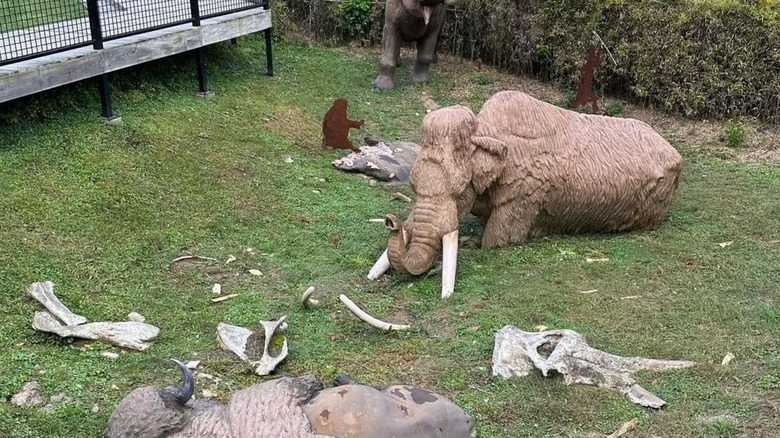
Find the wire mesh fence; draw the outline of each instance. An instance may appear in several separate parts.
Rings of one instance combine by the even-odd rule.
[[[187,23],[200,26],[200,20],[253,8],[268,7],[268,0],[0,0],[0,66],[79,47],[92,46],[97,49],[102,48],[103,41],[114,39]]]

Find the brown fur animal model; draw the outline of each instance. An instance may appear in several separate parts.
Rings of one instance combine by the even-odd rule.
[[[447,298],[454,290],[459,220],[471,211],[483,225],[482,248],[522,244],[527,238],[555,234],[571,234],[591,232],[620,232],[655,228],[665,219],[677,188],[682,165],[681,154],[646,123],[637,120],[582,114],[543,102],[517,91],[504,91],[494,95],[485,103],[477,117],[465,106],[446,107],[429,113],[423,121],[423,146],[411,172],[411,186],[418,197],[407,220],[402,223],[393,215],[387,215],[385,223],[390,232],[388,248],[369,273],[368,279],[376,279],[391,266],[400,272],[418,275],[429,270],[438,254],[442,253],[442,297]]]
[[[326,113],[323,120],[322,130],[323,134],[322,149],[326,149],[328,146],[339,149],[349,149],[359,153],[359,149],[355,147],[349,139],[349,129],[352,128],[358,129],[364,126],[364,121],[354,121],[347,118],[347,110],[348,102],[344,99],[336,99],[331,107]]]
[[[204,400],[190,400],[194,390],[194,381],[191,371],[176,361],[184,376],[184,383],[181,389],[173,388],[159,389],[148,386],[135,389],[120,402],[108,421],[108,438],[355,438],[432,437],[441,438],[469,438],[475,431],[473,418],[444,397],[416,387],[396,386],[381,390],[360,384],[348,384],[323,390],[322,385],[316,377],[309,375],[296,378],[284,377],[252,386],[235,393],[226,405]]]
[[[416,42],[417,52],[417,58],[411,77],[413,83],[424,83],[428,81],[429,65],[436,61],[436,46],[445,16],[445,5],[455,4],[458,0],[386,0],[385,19],[383,31],[379,74],[373,83],[373,88],[380,90],[389,90],[394,88],[394,75],[399,59],[400,49],[402,42]]]

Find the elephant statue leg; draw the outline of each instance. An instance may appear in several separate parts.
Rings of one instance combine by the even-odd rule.
[[[373,83],[373,88],[377,90],[390,90],[394,88],[394,74],[399,61],[401,41],[394,23],[386,20],[383,31],[382,44],[382,48],[380,62],[379,74]]]
[[[432,29],[417,42],[417,59],[411,77],[412,83],[424,83],[428,82],[429,76],[429,67],[431,63],[435,62],[436,58],[436,46],[441,26],[441,24]]]
[[[489,248],[520,244],[525,241],[538,213],[538,209],[521,204],[506,204],[502,206],[494,209],[491,213],[484,228],[481,247],[484,248]]]

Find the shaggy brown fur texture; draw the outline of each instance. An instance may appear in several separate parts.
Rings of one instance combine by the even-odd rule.
[[[484,225],[482,248],[520,244],[530,237],[591,232],[618,232],[655,228],[665,219],[677,188],[682,166],[681,155],[646,123],[636,120],[582,114],[554,106],[517,91],[495,93],[483,106],[477,118],[467,107],[457,106],[439,109],[427,115],[423,122],[423,146],[411,174],[411,184],[418,197],[406,222],[391,227],[388,254],[392,267],[415,274],[428,271],[441,248],[441,236],[457,229],[459,219],[471,211]]]

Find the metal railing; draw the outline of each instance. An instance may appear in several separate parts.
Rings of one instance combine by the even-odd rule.
[[[190,23],[199,27],[201,20],[259,7],[268,9],[268,0],[5,0],[0,3],[0,66],[77,48],[91,46],[95,49],[102,49],[104,42],[169,27]]]

